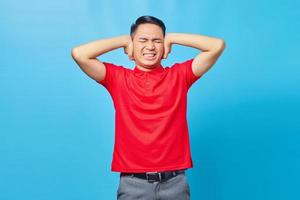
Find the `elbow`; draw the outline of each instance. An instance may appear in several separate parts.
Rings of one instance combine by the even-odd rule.
[[[214,48],[211,50],[217,53],[218,54],[222,53],[226,46],[225,41],[222,39],[217,39],[215,43]]]
[[[72,48],[71,52],[71,56],[72,56],[74,60],[81,60],[86,58],[84,54],[83,56],[82,49],[79,49],[79,47],[75,47],[73,48]]]
[[[79,59],[80,56],[77,48],[75,47],[76,48],[72,48],[71,52],[71,56],[74,57],[72,58],[76,60]]]
[[[226,45],[225,41],[222,39],[218,39],[218,41],[216,47],[219,51],[223,51],[225,49]]]

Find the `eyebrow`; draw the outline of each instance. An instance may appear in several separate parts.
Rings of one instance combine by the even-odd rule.
[[[148,40],[148,38],[144,37],[140,37],[137,39],[142,40]],[[160,38],[152,38],[152,40],[163,40]]]

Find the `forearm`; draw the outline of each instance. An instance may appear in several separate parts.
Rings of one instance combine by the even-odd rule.
[[[196,48],[202,51],[210,51],[212,50],[221,48],[224,44],[224,42],[222,39],[211,37],[206,36],[202,35],[178,33],[171,33],[167,34],[168,39],[171,44],[177,44],[191,47]]]
[[[88,59],[95,58],[105,53],[118,48],[125,47],[127,46],[131,39],[129,35],[122,35],[116,37],[98,40],[87,43],[76,47],[72,49],[73,54],[78,58]]]

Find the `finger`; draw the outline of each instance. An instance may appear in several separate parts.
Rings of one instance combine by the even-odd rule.
[[[132,60],[134,60],[134,53],[133,44],[131,41],[130,49],[129,50],[129,54]]]
[[[134,60],[134,57],[133,56],[129,56],[130,61],[131,60]]]
[[[133,51],[134,53],[133,47],[133,43],[131,41],[129,51],[131,56],[133,56]]]
[[[166,43],[165,42],[164,51],[164,58],[168,58],[167,57],[170,51],[170,46]]]
[[[167,59],[168,55],[167,53],[164,57],[164,59]]]
[[[164,58],[167,58],[169,52],[168,47],[165,49],[164,56]]]

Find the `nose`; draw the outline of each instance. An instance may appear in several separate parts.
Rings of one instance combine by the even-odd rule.
[[[155,48],[154,44],[152,43],[154,42],[149,42],[146,44],[146,48],[151,50]]]

